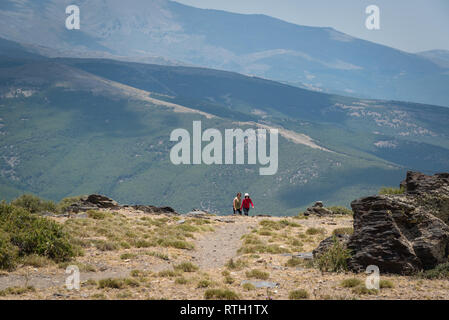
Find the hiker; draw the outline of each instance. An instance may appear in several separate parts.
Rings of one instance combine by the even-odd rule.
[[[239,191],[233,201],[233,213],[235,216],[237,211],[240,214],[238,215],[242,215],[242,210],[241,212],[242,204],[241,194],[242,195]]]
[[[248,216],[250,208],[250,204],[254,209],[254,207],[253,203],[248,193],[245,193],[245,198],[242,203],[243,210],[245,215]]]

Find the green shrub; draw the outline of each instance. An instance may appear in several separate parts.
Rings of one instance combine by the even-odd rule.
[[[106,214],[104,212],[93,210],[89,210],[85,213],[87,213],[88,217],[94,219],[98,220],[102,220],[106,218]]]
[[[434,269],[427,270],[419,273],[418,276],[419,278],[430,279],[449,279],[449,262],[448,262],[436,266]]]
[[[137,257],[137,254],[129,253],[125,253],[121,255],[120,258],[120,259],[125,260],[132,259]]]
[[[159,277],[175,277],[181,274],[180,273],[179,271],[167,270],[162,270],[164,271],[160,271],[158,274]]]
[[[198,266],[195,265],[190,262],[184,262],[174,266],[174,269],[178,271],[189,272],[194,272],[198,270],[199,269]]]
[[[29,287],[9,287],[5,289],[0,291],[0,296],[15,295],[20,295],[31,292],[35,292],[35,288],[31,286],[27,286]]]
[[[358,286],[353,288],[352,290],[354,294],[363,295],[374,295],[378,294],[378,290],[374,289],[369,289],[364,285],[360,285]]]
[[[270,273],[266,272],[256,269],[254,269],[250,271],[245,272],[246,276],[246,277],[250,278],[254,278],[258,279],[265,280],[269,279],[269,274]]]
[[[343,215],[353,215],[353,214],[352,210],[342,206],[332,206],[327,208],[332,211],[334,214]]]
[[[394,288],[394,285],[392,281],[388,280],[380,280],[379,285],[379,286],[381,289],[390,288]]]
[[[210,284],[212,284],[210,280],[204,279],[202,280],[200,280],[197,285],[197,288],[206,288],[210,286],[212,285]]]
[[[302,264],[302,260],[300,258],[294,257],[292,257],[286,262],[286,266],[289,267],[295,267],[301,264]]]
[[[401,187],[402,188],[384,187],[382,187],[379,192],[380,195],[391,195],[404,194],[405,192],[405,188]]]
[[[234,292],[228,289],[207,289],[204,296],[207,300],[213,299],[220,300],[238,300],[239,296]]]
[[[2,203],[0,205],[0,227],[4,233],[9,234],[10,243],[18,248],[20,256],[35,254],[47,257],[57,262],[68,260],[76,254],[70,242],[70,237],[59,224],[49,219],[34,215],[22,208]]]
[[[348,288],[352,288],[361,285],[363,283],[362,280],[355,278],[350,278],[342,281],[341,284],[342,286]]]
[[[181,284],[183,285],[188,283],[188,280],[185,278],[181,276],[182,277],[176,278],[175,283],[177,284]]]
[[[102,279],[98,281],[98,288],[102,289],[106,288],[121,289],[125,287],[125,283],[124,283],[123,279],[118,279],[109,278],[105,279]]]
[[[244,283],[242,286],[244,290],[249,291],[255,290],[256,288],[253,284],[249,283]]]
[[[333,244],[331,248],[317,257],[316,262],[318,268],[322,271],[337,272],[341,271],[345,271],[348,269],[347,265],[347,261],[350,257],[350,253],[348,249],[344,248],[342,244],[338,241],[335,235],[333,237]]]
[[[83,197],[81,196],[76,196],[74,197],[68,197],[63,199],[57,204],[57,208],[59,212],[64,212],[68,207],[77,202]]]
[[[105,288],[120,289],[127,287],[136,287],[140,286],[140,284],[137,280],[130,278],[123,278],[125,279],[119,278],[109,278],[105,279],[102,279],[98,281],[98,288],[103,289]]]
[[[11,202],[11,204],[17,207],[21,207],[31,213],[38,213],[47,211],[50,212],[57,212],[57,208],[55,203],[51,201],[43,200],[36,196],[29,194],[24,194]]]
[[[324,228],[317,228],[311,227],[306,230],[306,234],[311,235],[321,234],[325,234],[325,232],[326,232]]]
[[[18,255],[18,248],[12,245],[10,241],[9,235],[5,233],[0,233],[0,269],[5,270],[11,271],[16,267]]]
[[[298,289],[298,290],[291,291],[289,294],[289,299],[292,300],[298,300],[307,299],[309,298],[309,294],[306,290],[302,289]]]
[[[245,267],[247,266],[247,262],[241,259],[239,259],[235,261],[231,258],[225,265],[228,269],[235,270],[240,270]]]

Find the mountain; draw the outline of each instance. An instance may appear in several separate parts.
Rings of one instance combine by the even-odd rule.
[[[32,46],[45,55],[73,57],[94,57],[157,63],[196,65],[248,74],[284,82],[322,92],[331,92],[354,96],[408,101],[449,106],[449,94],[447,90],[449,79],[448,66],[431,60],[424,56],[409,53],[355,38],[330,28],[311,27],[296,25],[263,15],[244,15],[221,11],[200,9],[165,0],[133,0],[125,2],[117,0],[80,0],[76,2],[81,11],[81,29],[69,31],[65,27],[65,7],[74,2],[67,0],[4,0],[0,5],[0,36],[5,38]]]
[[[256,212],[282,215],[295,214],[318,199],[329,205],[348,205],[354,198],[374,193],[383,185],[396,185],[407,170],[447,171],[449,167],[449,108],[394,101],[358,99],[316,92],[272,81],[231,72],[192,67],[154,65],[101,59],[49,58],[34,55],[33,50],[7,41],[0,41],[0,47],[9,48],[0,54],[0,196],[9,200],[25,192],[31,192],[50,199],[59,200],[64,197],[92,193],[101,193],[128,204],[170,205],[183,212],[196,208],[227,214],[234,194],[238,191],[251,193],[256,205]],[[203,129],[214,129],[271,127],[279,129],[279,169],[275,176],[259,176],[259,165],[173,165],[168,157],[174,142],[169,142],[170,134],[176,128],[184,128],[191,132],[194,120],[201,120]]]
[[[426,51],[418,53],[418,55],[422,56],[428,59],[443,68],[449,68],[449,51],[447,50],[428,50],[430,51]]]

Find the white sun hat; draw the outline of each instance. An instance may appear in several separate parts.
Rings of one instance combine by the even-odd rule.
[[[247,193],[245,193],[245,197],[249,197],[249,194]]]

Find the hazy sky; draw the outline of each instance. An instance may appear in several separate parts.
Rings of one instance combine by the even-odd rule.
[[[302,0],[177,0],[178,2],[201,8],[217,9],[241,13],[260,13],[272,16],[283,20],[302,25],[331,27],[353,36],[411,52],[415,52],[436,49],[444,49],[449,50],[449,0]],[[373,3],[380,8],[380,30],[368,30],[365,26],[366,15],[365,8]]]

